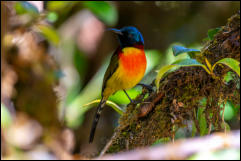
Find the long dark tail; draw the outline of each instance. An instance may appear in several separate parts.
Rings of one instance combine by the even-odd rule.
[[[89,139],[89,143],[92,143],[93,141],[96,128],[98,122],[100,117],[100,115],[104,106],[105,106],[106,100],[102,98],[101,101],[98,106],[96,112],[95,117],[93,121],[90,134]]]

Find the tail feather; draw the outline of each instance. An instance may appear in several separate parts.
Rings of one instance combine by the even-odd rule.
[[[94,139],[94,136],[97,124],[99,120],[100,116],[101,113],[104,106],[106,102],[106,100],[102,98],[101,101],[98,106],[96,112],[95,117],[93,121],[90,134],[89,139],[89,143],[92,143]]]

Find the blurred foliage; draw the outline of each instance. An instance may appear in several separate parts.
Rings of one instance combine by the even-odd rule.
[[[221,149],[223,150],[214,151],[216,152],[204,151],[206,152],[201,152],[192,156],[187,159],[189,160],[208,160],[206,159],[211,160],[239,160],[240,158],[240,153],[238,149]]]
[[[20,14],[31,13],[29,14],[33,13],[38,14],[39,12],[37,8],[35,6],[28,2],[24,1],[22,2],[16,2],[15,5],[15,9],[17,14]]]
[[[219,27],[217,28],[208,30],[208,36],[209,40],[213,40],[214,36],[218,33],[217,32],[221,30],[221,28]]]
[[[201,66],[209,69],[208,64],[204,65],[194,59],[202,45],[202,39],[208,28],[215,28],[208,31],[208,40],[212,40],[220,28],[213,27],[222,25],[226,20],[240,4],[226,2],[220,5],[226,9],[220,14],[220,8],[215,8],[215,13],[219,13],[218,18],[208,17],[206,11],[210,12],[210,2],[127,2],[77,1],[54,1],[42,2],[42,12],[33,4],[27,1],[17,2],[6,2],[0,7],[7,7],[4,11],[5,19],[2,24],[2,40],[6,40],[1,46],[4,50],[1,55],[3,59],[2,74],[6,78],[1,81],[6,90],[2,91],[1,110],[1,128],[12,127],[16,121],[14,116],[19,119],[20,125],[15,126],[26,131],[35,127],[43,127],[43,134],[39,132],[42,137],[40,142],[49,146],[39,149],[31,144],[38,144],[30,139],[26,143],[32,145],[24,149],[13,144],[7,148],[7,155],[16,152],[22,153],[31,149],[41,156],[49,150],[57,154],[59,158],[66,158],[67,154],[81,151],[98,151],[106,143],[100,141],[92,146],[85,145],[89,132],[89,125],[92,119],[90,116],[100,97],[100,93],[104,74],[114,49],[118,45],[104,31],[107,26],[119,28],[124,26],[133,25],[139,28],[143,34],[146,43],[147,69],[142,83],[151,84],[155,77],[157,87],[160,80],[171,72],[182,66]],[[108,105],[120,113],[130,101],[122,90],[109,98]],[[212,71],[217,64],[229,66],[234,72],[228,72],[224,80],[227,84],[235,79],[235,72],[240,75],[239,62],[227,58],[218,61],[212,67]],[[232,123],[239,117],[240,106],[228,101],[225,105],[224,120],[233,129]],[[103,135],[112,133],[112,124],[116,125],[118,116],[107,110],[102,119],[107,120],[108,126],[103,127],[105,122],[99,124],[103,124],[100,130]],[[208,126],[203,115],[204,108],[199,108],[198,117],[201,135],[206,134]],[[93,52],[87,52],[81,45],[90,39],[94,40],[92,46],[96,46]],[[142,87],[137,86],[127,91],[130,97],[134,98],[142,92]],[[157,140],[155,144],[161,144],[170,141],[170,137]],[[180,130],[175,137],[180,139],[185,131]],[[191,130],[194,137],[197,132],[194,125]],[[57,150],[50,145],[57,147],[65,147]],[[70,132],[66,134],[64,130],[69,128]],[[64,124],[60,124],[61,119],[65,120]],[[46,158],[55,158],[46,154]],[[85,37],[84,33],[88,33],[89,37]],[[99,38],[94,37],[95,31]],[[94,26],[94,30],[87,30]],[[73,134],[74,141],[70,141]],[[52,89],[57,90],[55,94]],[[231,151],[227,154],[235,153]],[[20,156],[16,155],[15,159]],[[16,110],[8,110],[12,108]]]
[[[115,8],[112,4],[108,2],[92,1],[87,1],[83,2],[84,7],[85,7],[91,11],[99,18],[108,25],[112,26],[112,25],[116,24],[117,20],[118,20],[117,16],[117,12]]]
[[[10,113],[4,104],[1,103],[1,128],[5,128],[11,125],[12,121],[12,117]]]

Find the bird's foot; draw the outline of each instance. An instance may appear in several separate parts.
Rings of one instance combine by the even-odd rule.
[[[138,85],[142,86],[142,87],[147,89],[150,93],[153,92],[153,87],[150,85],[145,84],[141,83],[137,84]]]
[[[136,105],[142,102],[140,101],[134,100],[130,100],[130,104]]]

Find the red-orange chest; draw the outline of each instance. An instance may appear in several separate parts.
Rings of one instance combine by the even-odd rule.
[[[120,66],[120,67],[124,75],[125,75],[128,77],[137,77],[137,79],[141,79],[144,75],[145,73],[147,61],[146,63],[146,57],[143,49],[141,49],[133,47],[127,47],[121,50],[123,51],[119,54]]]

